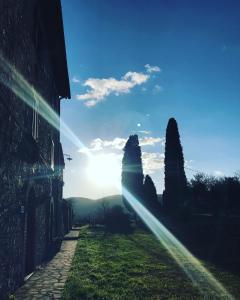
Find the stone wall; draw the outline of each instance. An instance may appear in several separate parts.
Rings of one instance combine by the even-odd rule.
[[[49,45],[47,41],[47,30],[44,26],[44,15],[40,3],[48,3],[44,1],[24,0],[0,0],[1,17],[0,22],[0,271],[0,298],[3,299],[23,282],[24,277],[38,265],[48,258],[48,254],[54,252],[56,240],[60,241],[63,235],[62,228],[62,216],[60,211],[62,192],[62,172],[64,164],[59,161],[58,157],[53,158],[53,153],[58,153],[61,149],[59,132],[54,128],[31,107],[25,103],[25,99],[30,97],[34,107],[34,92],[40,93],[43,98],[58,114],[60,110],[60,95],[57,87],[58,83],[55,77],[53,61],[49,53]],[[58,182],[59,188],[57,192],[53,193],[53,182]],[[36,125],[37,133],[32,128]],[[51,165],[54,160],[54,169]],[[32,244],[28,242],[33,238]]]
[[[73,224],[73,210],[72,206],[70,202],[64,199],[63,200],[62,204],[63,210],[63,229],[65,234],[69,232],[72,228]]]

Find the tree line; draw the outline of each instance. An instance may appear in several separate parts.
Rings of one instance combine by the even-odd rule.
[[[174,118],[170,118],[167,124],[165,142],[164,173],[165,178],[164,181],[165,185],[161,201],[160,201],[153,181],[150,175],[144,176],[143,171],[141,149],[137,135],[131,135],[127,141],[123,150],[124,152],[122,163],[122,186],[147,208],[151,213],[158,217],[162,213],[172,216],[179,216],[189,214],[207,214],[219,215],[240,214],[240,178],[239,174],[232,177],[216,177],[207,175],[202,173],[198,173],[189,181],[186,179],[184,157],[177,123]],[[133,210],[123,192],[123,201],[126,207],[134,214]]]

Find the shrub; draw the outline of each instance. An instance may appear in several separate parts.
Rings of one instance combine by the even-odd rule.
[[[123,208],[121,206],[117,205],[108,210],[107,214],[106,212],[105,220],[105,224],[107,231],[114,233],[127,233],[131,231],[131,223],[129,214],[124,212]]]

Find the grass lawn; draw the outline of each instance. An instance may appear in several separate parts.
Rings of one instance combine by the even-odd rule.
[[[133,233],[128,235],[120,234],[105,234],[102,229],[91,229],[83,226],[80,232],[80,237],[70,273],[63,294],[64,299],[78,300],[83,299],[124,299],[128,300],[141,299],[180,299],[184,300],[193,299],[203,299],[198,290],[185,275],[160,243],[151,234],[144,231],[138,230]],[[240,299],[240,278],[226,272],[220,271],[211,266],[211,270],[217,278],[223,282],[227,289],[235,295],[236,299]],[[218,299],[211,297],[207,299]]]

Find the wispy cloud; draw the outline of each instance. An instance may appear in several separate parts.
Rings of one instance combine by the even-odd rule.
[[[117,137],[112,140],[103,140],[99,138],[94,139],[90,144],[90,150],[95,151],[99,151],[108,148],[120,150],[123,149],[127,141],[127,138],[123,138]],[[142,137],[144,138],[139,138],[139,142],[140,146],[153,146],[158,143],[164,143],[164,138],[156,137]]]
[[[159,170],[163,169],[164,165],[164,153],[147,152],[143,152],[142,155],[143,168],[146,175],[147,173],[150,174],[151,174]]]
[[[157,66],[151,66],[147,63],[145,66],[145,72],[137,72],[129,71],[119,79],[113,77],[107,78],[88,78],[82,85],[87,88],[86,93],[76,95],[76,99],[84,102],[85,106],[91,107],[106,99],[110,95],[120,96],[121,95],[130,93],[132,89],[136,86],[142,85],[148,81],[151,77],[151,73],[156,72],[160,72],[160,68]],[[75,83],[79,82],[77,78],[73,78]]]
[[[192,164],[196,161],[194,160],[185,160],[184,163],[184,167],[187,168],[192,168]]]
[[[151,134],[151,131],[143,130],[141,130],[137,132],[139,132],[139,133],[148,135]]]
[[[121,163],[123,152],[121,151],[124,147],[127,141],[127,138],[117,137],[111,140],[104,140],[100,138],[97,138],[91,141],[89,148],[81,148],[78,153],[87,154],[91,151],[95,155],[97,155],[103,151],[108,155],[115,155],[121,165]],[[142,151],[142,156],[143,168],[145,174],[151,174],[158,170],[162,169],[164,165],[164,153],[159,153]],[[142,147],[147,146],[153,146],[158,143],[163,143],[165,138],[155,137],[157,138],[151,137],[139,138],[139,142]]]
[[[161,92],[163,90],[162,86],[161,86],[158,84],[156,84],[153,89],[153,94],[157,94]]]
[[[139,142],[140,146],[153,146],[158,143],[164,144],[165,139],[160,137],[155,137],[157,138],[151,137],[142,137],[144,138],[139,138]]]
[[[146,64],[144,67],[146,68],[146,72],[148,73],[159,72],[161,71],[160,67],[156,66],[151,66],[150,64]]]
[[[85,94],[78,95],[75,97],[79,100],[84,101],[85,105],[89,107],[94,106],[101,101],[102,101],[108,96],[112,94],[118,96],[124,94],[130,93],[131,89],[138,85],[145,83],[149,79],[149,75],[143,73],[133,72],[129,71],[119,80],[113,77],[100,79],[98,78],[90,78],[85,81],[83,85],[84,86],[89,88]]]
[[[90,144],[90,150],[95,151],[99,151],[105,149],[114,149],[121,150],[125,146],[127,139],[123,138],[122,138],[117,137],[112,140],[103,140],[99,138],[94,139]]]
[[[224,176],[224,173],[223,172],[219,170],[215,170],[214,173],[214,175],[220,177]]]
[[[74,76],[72,79],[72,82],[75,83],[80,83],[80,80],[78,78]]]

